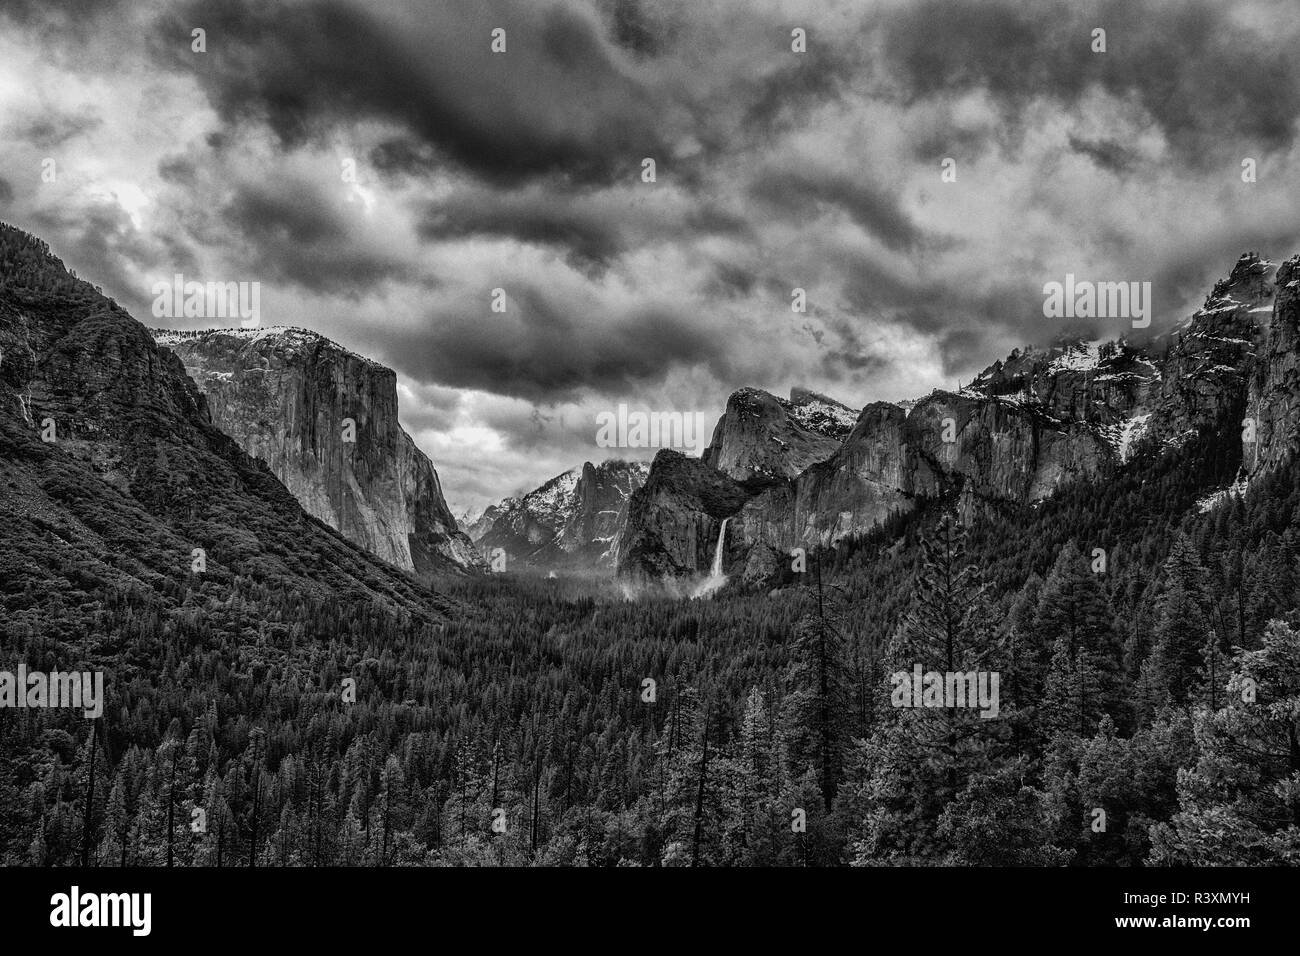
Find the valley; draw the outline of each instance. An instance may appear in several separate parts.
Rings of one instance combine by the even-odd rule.
[[[1016,351],[958,390],[856,409],[802,388],[785,399],[752,387],[734,391],[700,458],[662,449],[651,462],[589,461],[460,527],[442,496],[436,468],[398,424],[393,372],[303,329],[152,332],[64,267],[40,239],[8,226],[0,230],[0,609],[0,667],[103,674],[103,714],[0,708],[0,856],[7,864],[182,865],[1187,865],[1280,863],[1294,854],[1294,723],[1253,706],[1300,696],[1300,472],[1295,461],[1300,261],[1242,256],[1183,327],[1143,343],[1078,341]],[[984,707],[894,705],[891,674],[986,674]],[[205,831],[166,824],[204,810]],[[505,572],[489,570],[494,549],[508,554]]]

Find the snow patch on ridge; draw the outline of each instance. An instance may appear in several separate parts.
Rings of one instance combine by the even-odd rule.
[[[1052,361],[1047,370],[1048,375],[1061,371],[1085,371],[1097,368],[1101,360],[1101,349],[1106,340],[1099,340],[1090,342],[1083,342],[1067,347],[1063,353]]]
[[[782,402],[788,415],[797,423],[807,429],[843,441],[856,425],[860,412],[827,397],[805,389],[796,388],[791,390],[790,400]]]
[[[1239,498],[1245,495],[1248,485],[1247,479],[1243,478],[1226,488],[1215,491],[1199,499],[1196,504],[1199,513],[1207,513],[1222,503],[1233,497]]]
[[[526,509],[534,515],[554,516],[562,513],[571,501],[580,477],[579,470],[575,468],[563,473],[532,492],[524,496],[523,503]]]
[[[1142,415],[1135,415],[1126,421],[1121,428],[1117,445],[1117,452],[1121,462],[1127,462],[1131,455],[1133,444],[1145,431],[1152,416],[1150,412]]]
[[[237,327],[185,330],[148,329],[156,344],[171,348],[190,341],[197,341],[219,336],[240,340],[250,346],[265,342],[280,348],[289,355],[298,354],[309,349],[322,346],[374,367],[389,370],[383,364],[346,348],[323,335],[312,330],[291,326],[269,326],[248,329]]]

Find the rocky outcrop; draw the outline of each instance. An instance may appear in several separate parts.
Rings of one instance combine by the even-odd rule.
[[[1259,352],[1250,381],[1243,418],[1242,441],[1243,464],[1248,475],[1253,477],[1276,467],[1300,449],[1300,255],[1284,261],[1276,272],[1276,292],[1267,327],[1259,336]]]
[[[309,513],[382,559],[425,579],[440,572],[482,568],[485,563],[448,510],[434,466],[399,424],[395,372],[351,352],[312,331],[279,327],[262,329],[220,329],[192,332],[154,331],[155,340],[175,353],[205,396],[215,424],[238,441],[247,453],[264,461]]]
[[[856,414],[845,406],[806,390],[795,390],[788,401],[755,388],[743,388],[731,395],[724,413],[715,428],[710,445],[702,455],[703,462],[739,481],[760,484],[783,478],[793,478],[811,465],[833,455],[852,427]]]
[[[1143,347],[1127,342],[1066,342],[1052,348],[1019,350],[991,366],[960,392],[938,390],[906,406],[880,402],[865,407],[847,435],[809,426],[787,401],[749,387],[732,395],[711,446],[699,461],[659,456],[643,489],[632,502],[618,569],[627,574],[685,575],[698,573],[721,520],[728,517],[727,572],[743,566],[746,579],[756,579],[782,552],[866,532],[927,499],[947,498],[967,513],[985,503],[1032,505],[1076,481],[1105,477],[1145,452],[1158,452],[1201,431],[1235,428],[1249,400],[1256,419],[1261,469],[1300,449],[1300,360],[1300,257],[1278,272],[1276,309],[1272,263],[1247,253],[1182,328]]]
[[[560,548],[568,554],[577,554],[599,549],[596,561],[612,566],[615,541],[626,520],[627,508],[633,494],[642,486],[649,471],[649,462],[605,461],[596,466],[589,462],[584,463],[576,484],[573,499],[557,539]]]
[[[489,507],[472,527],[473,540],[485,557],[500,549],[505,555],[508,568],[516,564],[535,569],[613,568],[620,530],[626,525],[628,504],[649,473],[649,463],[609,460],[594,465],[590,462],[557,476],[526,495]]]
[[[632,497],[617,553],[617,565],[620,571],[657,577],[689,573],[701,573],[709,569],[723,519],[736,513],[752,494],[744,485],[700,459],[689,458],[676,451],[664,449],[657,453],[645,483]],[[724,550],[724,568],[731,560]]]
[[[468,514],[458,519],[458,524],[464,532],[472,541],[476,542],[485,535],[505,512],[508,504],[514,503],[517,499],[507,499],[506,501],[486,508],[482,513],[475,516]]]
[[[1271,377],[1255,363],[1261,341],[1270,335],[1274,305],[1273,264],[1253,254],[1242,255],[1227,278],[1217,283],[1202,306],[1174,335],[1162,360],[1163,382],[1150,431],[1151,440],[1162,445],[1174,444],[1199,430],[1222,425],[1239,428],[1246,413],[1250,381],[1260,372],[1261,399]],[[1283,355],[1293,344],[1282,337],[1272,345],[1275,355]],[[1270,401],[1261,401],[1260,416],[1268,418]]]

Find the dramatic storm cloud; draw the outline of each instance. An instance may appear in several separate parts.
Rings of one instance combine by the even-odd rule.
[[[481,506],[578,464],[621,452],[595,447],[595,415],[618,406],[717,414],[734,388],[810,386],[852,404],[912,397],[966,380],[1014,347],[1075,335],[1136,335],[1127,319],[1044,319],[1043,284],[1065,277],[1152,282],[1155,334],[1187,315],[1242,250],[1282,257],[1300,252],[1297,135],[1300,27],[1291,0],[1042,0],[844,0],[283,0],[2,1],[0,5],[0,217],[40,234],[69,264],[149,323],[152,284],[172,276],[262,283],[262,323],[307,326],[398,370],[403,421],[439,467],[452,506]]]

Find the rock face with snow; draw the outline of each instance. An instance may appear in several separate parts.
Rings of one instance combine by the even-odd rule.
[[[483,569],[485,563],[448,510],[434,465],[398,423],[396,376],[393,371],[306,330],[279,327],[260,329],[221,329],[192,332],[153,331],[155,340],[176,354],[205,397],[215,424],[235,439],[247,453],[264,461],[308,512],[380,558],[424,579],[447,570]]]
[[[649,470],[649,463],[611,460],[594,465],[589,462],[555,477],[530,493],[489,507],[469,531],[481,553],[489,558],[498,549],[505,553],[507,570],[518,565],[536,569],[612,568],[614,564],[619,534],[626,522],[628,502],[644,482]]]
[[[703,462],[742,482],[763,482],[777,477],[793,478],[811,465],[832,456],[851,429],[857,416],[854,411],[834,401],[802,389],[793,391],[788,401],[755,388],[745,388],[731,394],[726,410],[715,428],[710,445],[703,454]]]
[[[914,402],[870,404],[845,428],[846,405],[802,391],[787,401],[749,387],[734,393],[701,460],[660,454],[642,491],[632,501],[618,568],[623,574],[682,575],[701,573],[721,521],[729,517],[726,570],[743,563],[746,577],[756,579],[789,548],[826,543],[862,533],[928,499],[952,499],[964,514],[987,504],[1031,505],[1076,481],[1111,475],[1138,455],[1158,451],[1206,429],[1236,428],[1249,401],[1257,422],[1257,445],[1245,445],[1246,467],[1257,449],[1264,469],[1300,446],[1300,256],[1278,271],[1276,308],[1272,264],[1250,253],[1242,257],[1183,327],[1142,347],[1128,342],[1066,342],[1052,348],[1019,350],[988,368],[960,392],[938,390]],[[813,422],[801,409],[833,409]]]
[[[1274,308],[1273,264],[1250,253],[1240,258],[1227,278],[1217,283],[1200,310],[1179,330],[1163,361],[1164,381],[1151,429],[1153,439],[1168,443],[1180,441],[1197,430],[1211,425],[1227,414],[1238,424],[1246,415],[1248,386],[1258,367],[1256,357],[1261,341],[1269,337]],[[1284,336],[1273,344],[1274,354],[1281,355],[1296,344]],[[1262,392],[1270,390],[1271,375],[1266,372],[1260,380]],[[1269,403],[1264,401],[1261,414],[1268,417]]]

